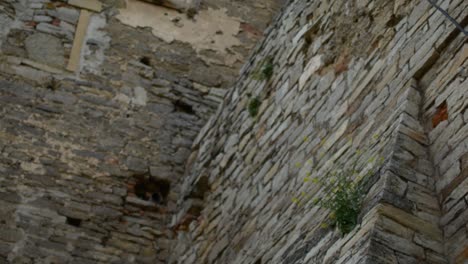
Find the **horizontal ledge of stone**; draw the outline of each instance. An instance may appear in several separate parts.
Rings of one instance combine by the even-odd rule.
[[[17,65],[23,65],[31,67],[36,69],[54,74],[61,74],[66,75],[64,74],[68,73],[61,69],[34,61],[26,58],[22,58],[13,56],[5,56],[5,61],[10,64]]]
[[[146,201],[139,198],[137,197],[129,196],[127,197],[126,198],[126,202],[133,205],[137,206],[148,207],[154,207],[155,205],[155,203],[151,201]]]

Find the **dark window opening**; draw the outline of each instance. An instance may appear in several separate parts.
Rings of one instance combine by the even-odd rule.
[[[174,106],[176,111],[178,112],[182,112],[193,115],[195,113],[192,106],[180,100],[178,100],[174,102]]]
[[[151,59],[149,57],[145,56],[141,58],[140,61],[141,63],[147,66],[151,66]]]
[[[67,224],[72,226],[79,227],[81,226],[82,220],[77,218],[67,217],[66,218],[66,222]]]
[[[165,205],[167,202],[167,198],[170,191],[170,182],[166,180],[151,178],[146,179],[140,179],[135,185],[134,190],[137,197],[143,200],[148,201],[152,201],[158,204]]]

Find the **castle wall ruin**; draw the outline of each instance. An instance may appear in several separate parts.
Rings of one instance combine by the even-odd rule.
[[[0,263],[349,263],[465,263],[468,258],[468,79],[468,38],[427,1],[378,1],[298,0],[284,4],[280,1],[203,0],[195,14],[136,0],[96,1],[0,0]],[[356,164],[358,175],[372,170],[357,228],[346,234],[329,225],[330,213],[313,202],[323,197],[324,190],[310,179],[323,179],[340,170],[347,170]],[[463,0],[444,0],[436,2],[466,29],[468,22],[468,3]],[[81,43],[76,69],[69,68],[77,43]],[[82,13],[90,16],[84,27]]]

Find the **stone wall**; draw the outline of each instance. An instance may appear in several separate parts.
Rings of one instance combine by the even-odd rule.
[[[262,32],[281,1],[265,1],[271,8],[254,18],[240,13],[230,5],[218,6],[206,3],[201,6],[198,14],[187,15],[168,8],[142,3],[145,7],[156,12],[148,20],[150,25],[143,28],[122,19],[143,16],[139,9],[131,11],[131,2],[103,1],[102,12],[93,12],[85,35],[79,68],[75,73],[66,70],[81,10],[70,2],[39,0],[6,0],[0,2],[0,263],[167,263],[174,235],[169,225],[181,192],[181,180],[194,138],[221,101],[226,89],[232,85],[251,47],[261,36],[242,28],[243,23],[256,33]],[[155,22],[171,30],[167,35],[181,36],[187,29],[210,30],[206,33],[208,44],[203,46],[193,33],[183,38],[166,39],[149,26]],[[210,17],[220,17],[231,24],[209,21]],[[223,34],[229,41],[217,44]]]
[[[298,1],[290,3],[267,31],[265,40],[256,47],[251,58],[244,66],[234,88],[228,92],[217,112],[204,127],[195,141],[182,188],[186,193],[178,203],[179,213],[171,222],[178,229],[178,244],[171,257],[174,263],[463,263],[468,260],[467,218],[467,107],[468,81],[466,71],[468,64],[466,37],[426,1]],[[359,226],[346,235],[326,225],[329,212],[315,205],[313,199],[322,197],[322,190],[307,179],[326,177],[337,170],[349,168],[356,161],[361,175],[373,167],[378,171],[371,178],[361,214]],[[468,22],[468,2],[459,0],[437,2],[465,27]],[[272,61],[273,75],[258,81],[256,73],[266,61]],[[249,115],[249,105],[257,97],[261,105],[256,116]]]
[[[468,124],[467,120],[468,114],[467,108],[468,100],[468,76],[466,59],[468,54],[468,45],[466,44],[448,43],[447,51],[438,54],[439,58],[434,66],[421,81],[425,99],[422,116],[428,136],[427,143],[435,170],[436,180],[435,187],[442,210],[439,222],[443,230],[447,258],[453,263],[462,263],[468,259],[467,236],[467,200],[468,168],[467,159],[468,145],[467,134]]]
[[[81,9],[65,1],[29,0],[0,0],[0,263],[406,263],[464,263],[468,257],[467,195],[468,185],[467,38],[425,1],[338,1],[291,1],[266,31],[264,40],[254,47],[283,1],[202,0],[197,13],[179,11],[138,1],[103,1],[102,11],[93,13],[85,37],[78,71],[66,71]],[[309,179],[326,177],[335,171],[350,168],[355,162],[361,176],[372,170],[358,227],[345,236],[327,224],[329,212],[315,205],[313,199],[322,197],[323,191]],[[438,3],[466,28],[468,21],[468,2],[461,0],[445,0]],[[257,77],[260,69],[271,63],[273,75]],[[248,108],[256,97],[260,104],[257,115],[251,115]]]

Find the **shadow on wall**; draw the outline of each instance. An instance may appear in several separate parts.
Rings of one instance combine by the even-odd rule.
[[[170,193],[171,185],[169,181],[164,179],[155,178],[148,175],[138,175],[131,179],[131,183],[129,183],[128,188],[129,194],[133,194],[140,199],[146,201],[155,203],[157,205],[166,205],[169,193]]]
[[[144,0],[144,1],[158,5],[181,11],[187,12],[187,14],[194,12],[198,9],[201,1],[199,0]]]

